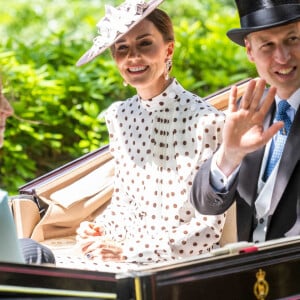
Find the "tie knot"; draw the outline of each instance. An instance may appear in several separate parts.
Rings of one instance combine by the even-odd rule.
[[[287,113],[287,111],[290,107],[290,104],[285,100],[281,100],[278,104],[278,106],[276,114],[276,120],[278,121],[282,121],[284,122],[284,126],[280,131],[281,134],[286,135],[288,134],[291,127],[291,121]]]
[[[276,114],[276,118],[279,122],[279,120],[285,121],[287,117],[286,111],[290,108],[290,104],[285,100],[281,100],[278,104],[277,112]]]

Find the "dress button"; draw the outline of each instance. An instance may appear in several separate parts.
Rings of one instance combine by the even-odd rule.
[[[264,223],[264,219],[262,218],[260,218],[259,221],[260,224],[263,224]]]

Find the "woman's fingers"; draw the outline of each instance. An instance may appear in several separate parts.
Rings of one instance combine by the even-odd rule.
[[[87,238],[91,236],[100,236],[104,233],[101,227],[96,224],[92,222],[85,221],[81,223],[79,227],[76,231],[77,235],[82,238]]]
[[[81,242],[80,249],[81,247],[81,250],[84,254],[90,252],[93,248],[93,246],[92,245],[96,242],[94,241],[88,240],[90,241]]]
[[[92,259],[99,258],[104,261],[109,260],[120,261],[124,260],[123,255],[123,251],[121,247],[114,242],[109,240],[97,240],[99,241],[93,243],[89,245],[84,249],[84,253],[87,258]]]

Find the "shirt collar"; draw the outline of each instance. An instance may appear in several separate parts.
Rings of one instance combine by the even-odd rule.
[[[288,102],[294,110],[295,111],[297,111],[300,104],[300,88],[294,92],[287,100]],[[278,105],[279,101],[283,100],[277,95],[275,97],[276,105]]]

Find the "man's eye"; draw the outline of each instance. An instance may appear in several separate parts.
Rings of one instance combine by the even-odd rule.
[[[290,41],[294,43],[296,42],[300,42],[298,41],[300,40],[298,36],[293,36],[289,38]]]
[[[266,43],[264,44],[263,44],[261,48],[266,49],[271,48],[273,44],[271,43]]]

